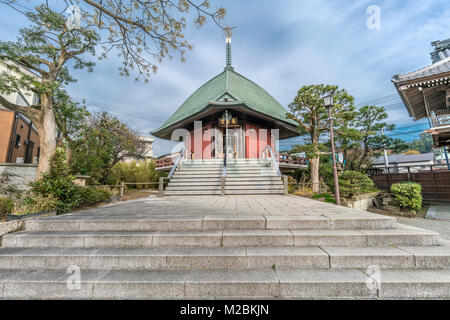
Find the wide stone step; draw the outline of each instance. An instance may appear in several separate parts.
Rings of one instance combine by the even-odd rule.
[[[168,185],[169,186],[175,187],[176,186],[221,186],[221,181],[211,181],[195,182],[191,182],[190,180],[188,181],[179,182],[177,181],[170,181]]]
[[[164,195],[167,196],[175,196],[194,195],[220,195],[221,193],[221,191],[208,190],[199,190],[179,191],[172,191],[168,190],[170,191],[165,191]]]
[[[221,179],[222,173],[218,174],[215,174],[210,173],[206,174],[200,174],[202,175],[196,174],[174,174],[173,179],[172,177],[171,181],[174,179],[186,179],[188,180],[193,179],[191,180],[198,179],[204,180],[207,179],[215,179],[220,181]]]
[[[272,190],[266,189],[268,190],[248,189],[244,189],[246,190],[226,190],[226,194],[229,195],[280,195],[284,194],[284,191],[282,190]]]
[[[179,176],[190,175],[194,176],[195,175],[207,175],[205,176],[212,175],[222,175],[222,170],[210,170],[206,171],[188,170],[179,170],[181,171],[176,171],[174,175]]]
[[[249,179],[248,178],[237,176],[231,176],[227,175],[226,178],[226,183],[236,181],[240,182],[251,181],[253,182],[260,181],[281,181],[281,177],[277,176],[263,176],[265,177],[260,176],[256,177],[252,177],[250,181]]]
[[[227,247],[250,246],[345,246],[353,247],[364,246],[378,246],[399,245],[420,246],[437,245],[439,240],[439,234],[423,230],[403,229],[368,230],[362,229],[360,230],[235,230],[213,231],[120,231],[85,231],[71,232],[67,231],[41,232],[19,232],[3,236],[2,246],[7,247],[112,247],[118,246],[135,247],[182,246],[197,246],[212,247],[223,246]]]
[[[170,231],[193,230],[301,230],[308,229],[312,230],[351,229],[391,229],[396,227],[396,219],[389,217],[372,214],[365,214],[349,216],[328,214],[327,216],[322,215],[300,216],[243,215],[239,216],[225,215],[202,215],[198,216],[180,215],[173,216],[167,215],[152,215],[142,215],[139,219],[130,220],[126,216],[106,217],[92,217],[84,218],[79,216],[53,217],[42,219],[27,220],[25,225],[26,231]]]
[[[0,269],[64,269],[72,265],[78,266],[82,269],[130,269],[134,270],[165,269],[241,269],[274,268],[368,268],[375,265],[380,269],[393,268],[413,268],[446,269],[450,268],[450,247],[433,247],[210,247],[175,247],[129,248],[118,247],[108,248],[0,248]]]
[[[285,187],[281,184],[248,184],[240,185],[226,184],[225,187],[226,190],[264,190],[283,191]]]
[[[265,174],[259,173],[227,173],[226,176],[228,178],[244,178],[251,179],[259,177],[265,178],[266,177],[278,177],[280,180],[280,177],[274,172],[272,173],[263,173]]]
[[[220,184],[221,180],[221,177],[206,177],[208,178],[202,177],[189,178],[183,177],[178,177],[174,176],[170,181],[170,183],[175,182],[219,182]]]
[[[270,184],[266,185],[257,185],[254,184],[250,185],[226,185],[225,188],[226,192],[230,191],[234,192],[245,191],[251,192],[252,191],[263,191],[267,192],[271,191],[276,192],[283,193],[284,189],[284,185],[274,185]],[[196,185],[186,186],[175,186],[170,184],[166,189],[168,191],[221,191],[221,185],[204,185],[200,186]]]
[[[283,185],[283,183],[280,179],[274,180],[266,180],[250,181],[243,179],[235,181],[226,181],[225,184],[227,186],[235,186],[233,185],[240,186],[238,185],[245,186],[255,185],[257,186],[268,185],[272,186]],[[221,181],[209,181],[197,182],[185,181],[181,182],[177,181],[171,181],[167,186],[173,187],[177,186],[178,187],[201,186],[221,186]]]
[[[67,270],[57,269],[38,270],[16,269],[0,270],[0,298],[65,298],[69,299],[80,298],[101,299],[188,298],[192,299],[241,298],[450,298],[450,274],[448,270],[396,269],[380,270],[379,276],[369,276],[367,271],[355,269],[301,269],[214,270],[110,270],[104,269],[82,270],[79,284],[72,282]]]
[[[221,186],[219,185],[203,185],[197,186],[199,185],[183,186],[175,186],[171,184],[170,183],[166,189],[166,191],[203,191],[221,191]]]

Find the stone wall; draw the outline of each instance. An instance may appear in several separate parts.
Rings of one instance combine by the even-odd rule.
[[[379,193],[380,192],[377,192],[373,193],[365,194],[357,196],[356,196],[351,199],[346,199],[343,201],[343,205],[348,207],[351,208],[361,210],[366,210],[373,205],[373,201]]]
[[[13,174],[11,178],[12,183],[16,185],[20,190],[26,190],[29,182],[34,181],[35,177],[36,177],[37,165],[31,164],[4,163],[0,163],[0,174],[7,170]]]

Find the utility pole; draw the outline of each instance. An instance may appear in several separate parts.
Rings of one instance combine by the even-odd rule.
[[[340,197],[339,186],[337,169],[336,162],[336,158],[334,142],[333,123],[332,115],[331,113],[331,109],[333,105],[333,98],[331,95],[329,96],[324,97],[324,104],[328,111],[328,112],[330,131],[331,146],[332,152],[333,171],[334,181],[335,192],[336,204],[340,206]]]
[[[389,165],[387,152],[386,147],[385,145],[384,147],[384,153],[385,165],[386,171],[387,173],[387,169]],[[384,134],[384,129],[382,128],[380,130],[381,132],[382,137]]]

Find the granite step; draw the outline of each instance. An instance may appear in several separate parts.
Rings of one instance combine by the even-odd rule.
[[[252,230],[170,231],[36,231],[29,232],[25,231],[4,235],[2,243],[3,247],[130,247],[188,246],[198,247],[202,246],[207,247],[272,246],[340,246],[347,247],[370,246],[391,246],[398,245],[419,246],[438,245],[440,239],[439,234],[425,230],[403,229],[371,230],[362,229],[358,230]]]
[[[182,270],[193,269],[230,269],[281,268],[368,268],[372,265],[382,269],[390,268],[403,269],[425,268],[430,269],[450,269],[450,247],[434,246],[436,247],[214,247],[210,248],[180,247],[130,248],[113,247],[109,248],[0,248],[0,269],[64,269],[72,265],[78,265],[82,270],[93,269],[127,269],[131,270],[172,269]]]
[[[369,276],[367,270],[351,269],[302,269],[213,270],[109,270],[105,269],[81,270],[79,283],[73,281],[75,275],[73,270],[54,269],[40,270],[14,269],[0,270],[0,297],[4,298],[73,299],[136,299],[153,298],[178,299],[257,298],[351,298],[450,298],[450,274],[448,270],[410,269],[392,269],[380,270],[378,274]]]
[[[49,217],[42,219],[34,219],[25,221],[25,230],[30,231],[170,231],[195,230],[296,230],[367,229],[392,229],[396,227],[396,221],[393,217],[371,214],[363,214],[350,216],[333,214],[321,215],[299,215],[283,216],[243,215],[239,216],[222,214],[220,215],[176,216],[162,215],[144,215],[138,218],[129,219],[125,216],[93,216],[85,217],[81,216]]]

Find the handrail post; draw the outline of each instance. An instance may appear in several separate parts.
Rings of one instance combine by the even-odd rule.
[[[159,177],[159,190],[158,197],[163,197],[164,195],[164,179],[166,178],[162,177]]]
[[[225,178],[223,175],[221,178],[221,195],[224,196],[225,196]]]
[[[267,147],[267,148],[269,152],[271,159],[272,168],[276,169],[277,171],[278,176],[282,176],[278,163],[277,163],[272,150],[269,144]]]
[[[288,189],[289,191],[288,186],[288,177],[287,175],[283,175],[284,192],[285,197],[286,196],[289,194]]]
[[[178,156],[176,161],[173,166],[167,178],[170,179],[172,179],[171,178],[179,164],[181,163],[181,159],[183,158],[184,153],[186,149],[186,145],[185,144],[180,152],[179,156]]]
[[[122,181],[120,188],[120,199],[122,199],[124,195],[124,189],[125,185]]]

